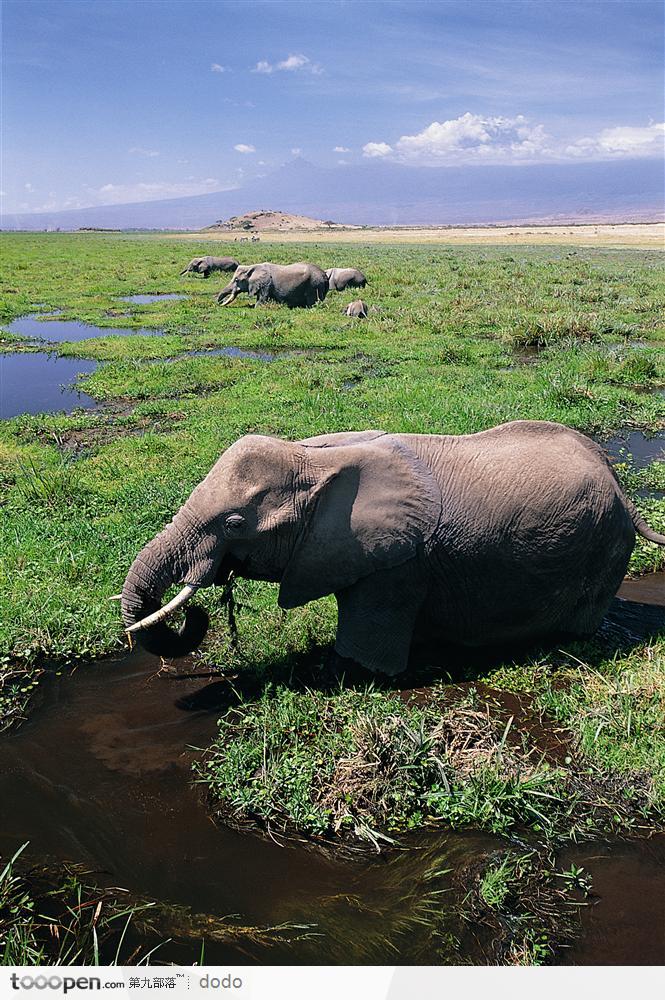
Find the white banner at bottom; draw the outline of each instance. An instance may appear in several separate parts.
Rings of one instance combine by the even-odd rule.
[[[562,993],[569,1000],[602,995],[603,1000],[622,1000],[631,995],[662,994],[665,989],[664,967],[584,967],[524,968],[423,966],[367,967],[318,966],[302,967],[277,966],[193,967],[8,967],[0,969],[0,1000],[55,1000],[61,996],[77,1000],[110,1000],[111,995],[127,1000],[169,1000],[213,1000],[360,1000],[488,1000],[533,1000],[535,990],[539,1000],[560,1000]]]

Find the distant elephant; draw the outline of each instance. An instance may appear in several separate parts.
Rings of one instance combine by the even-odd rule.
[[[359,299],[348,304],[343,311],[344,315],[355,318],[367,318],[368,312],[368,306],[363,300]]]
[[[202,274],[204,278],[208,278],[212,272],[217,271],[228,272],[236,270],[239,265],[237,261],[230,257],[225,257],[203,256],[192,259],[184,270],[180,272],[181,276],[190,273],[197,273]]]
[[[328,278],[331,291],[342,291],[347,288],[356,287],[364,288],[367,284],[367,280],[364,274],[359,270],[355,268],[331,268],[325,271]]]
[[[393,675],[405,669],[413,639],[435,638],[470,646],[528,640],[563,633],[587,637],[597,629],[624,576],[637,532],[662,546],[665,536],[652,532],[623,493],[601,448],[578,432],[550,422],[517,421],[475,434],[461,436],[400,434],[372,431],[327,434],[295,442],[257,435],[244,436],[227,449],[167,527],[143,548],[130,569],[121,595],[124,626],[149,651],[165,657],[183,656],[199,646],[209,621],[204,610],[190,605],[183,627],[176,633],[164,621],[201,587],[225,584],[232,570],[243,578],[280,582],[278,605],[289,609],[333,593],[339,609],[335,651],[373,670]],[[176,582],[184,586],[179,595],[160,609],[162,595]]]
[[[238,294],[245,292],[255,296],[257,306],[271,300],[286,304],[290,307],[309,307],[320,301],[324,300],[328,291],[328,280],[326,274],[317,265],[303,262],[285,265],[266,262],[258,264],[238,266],[231,281],[217,296],[217,301],[226,306],[234,301]]]

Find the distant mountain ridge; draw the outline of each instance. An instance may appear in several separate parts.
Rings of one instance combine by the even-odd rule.
[[[318,166],[297,158],[271,174],[240,188],[184,198],[32,214],[3,214],[3,229],[76,229],[86,227],[126,229],[169,229],[200,230],[218,220],[254,211],[260,206],[279,207],[281,212],[354,225],[477,225],[502,223],[570,221],[659,221],[663,216],[665,185],[662,161],[646,160],[531,165],[424,168],[382,162],[331,168]]]

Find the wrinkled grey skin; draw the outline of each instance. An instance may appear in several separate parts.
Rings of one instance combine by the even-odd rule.
[[[343,311],[344,315],[354,318],[367,318],[368,312],[368,306],[363,300],[359,299],[348,304]]]
[[[235,271],[239,265],[235,259],[228,257],[203,256],[192,259],[184,270],[180,272],[181,276],[190,273],[195,273],[202,274],[204,278],[208,278],[214,271],[226,272]]]
[[[127,576],[122,593],[122,617],[127,628],[159,608],[165,591],[175,582],[201,587],[225,583],[231,570],[246,578],[279,582],[279,606],[290,609],[334,592],[339,607],[335,651],[373,670],[395,675],[405,668],[413,639],[439,638],[469,646],[521,641],[563,632],[581,636],[595,632],[625,574],[637,532],[663,545],[665,537],[652,531],[624,496],[600,447],[581,434],[552,422],[515,421],[471,436],[393,434],[377,431],[338,433],[292,442],[250,434],[227,449],[168,526],[139,553]],[[134,633],[144,647],[166,657],[181,656],[198,646],[208,626],[206,613],[190,605],[184,625],[178,633],[164,622]]]
[[[328,278],[331,291],[342,291],[347,288],[358,287],[364,288],[367,283],[365,275],[359,270],[355,268],[332,268],[325,271]]]
[[[226,306],[234,301],[238,294],[246,292],[256,297],[256,305],[263,304],[269,300],[287,304],[290,307],[309,307],[324,299],[328,291],[328,280],[325,273],[317,265],[303,262],[286,265],[265,262],[254,265],[242,265],[237,268],[231,281],[218,295],[217,301]]]

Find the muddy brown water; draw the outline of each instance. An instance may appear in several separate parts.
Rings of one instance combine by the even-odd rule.
[[[49,678],[27,723],[0,739],[0,853],[7,855],[28,840],[32,857],[84,864],[102,884],[121,886],[135,894],[189,909],[170,920],[155,916],[150,945],[173,937],[160,951],[161,961],[191,962],[197,960],[201,937],[205,937],[207,963],[252,961],[294,964],[404,964],[460,962],[460,954],[444,943],[447,921],[455,922],[450,888],[455,873],[505,844],[500,839],[476,832],[429,832],[404,842],[411,849],[374,857],[365,852],[354,857],[257,835],[238,833],[211,821],[200,786],[192,784],[192,761],[216,734],[219,707],[204,711],[199,706],[220,701],[204,697],[210,686],[229,683],[214,677],[166,674],[156,658],[140,652],[80,668],[71,675]],[[594,906],[583,912],[581,938],[562,960],[576,964],[611,964],[618,955],[624,962],[649,964],[664,960],[662,900],[665,896],[665,837],[644,843],[587,845],[565,855],[565,863],[582,864],[594,877]],[[241,924],[267,927],[287,922],[310,926],[308,931],[285,931],[287,941],[213,940],[215,920],[236,913]],[[442,925],[437,938],[419,918],[422,895],[431,885],[429,872],[453,870],[436,882]],[[475,939],[463,941],[463,958],[483,961]],[[665,574],[652,574],[660,600],[665,605]],[[637,581],[624,584],[633,597]]]
[[[78,862],[99,873],[100,880],[129,889],[138,895],[191,908],[196,913],[221,917],[237,913],[244,924],[266,926],[289,922],[316,925],[309,940],[271,945],[267,954],[250,953],[249,957],[275,962],[393,961],[396,946],[404,961],[417,960],[423,945],[418,924],[408,936],[397,930],[419,902],[410,898],[420,862],[418,852],[398,853],[388,862],[384,859],[334,860],[321,851],[235,832],[210,820],[199,788],[192,783],[193,746],[206,747],[215,735],[218,712],[187,711],[179,706],[184,696],[200,691],[208,682],[199,678],[180,680],[158,673],[160,661],[140,652],[119,659],[103,661],[46,684],[42,703],[23,726],[0,741],[0,853],[7,855],[28,839],[32,856]],[[425,844],[428,867],[457,868],[465,859],[496,845],[495,839],[470,833]],[[171,960],[195,961],[201,934],[189,929],[183,917],[178,935],[180,943],[159,954]],[[248,959],[247,943],[228,944],[206,940],[207,962],[240,961]],[[160,932],[158,919],[154,942],[174,933],[171,926]],[[181,942],[193,939],[189,952]]]
[[[665,571],[654,573],[649,573],[636,579],[626,580],[622,583],[617,596],[629,601],[652,605],[665,605]]]
[[[593,874],[593,884],[589,907],[583,911],[582,934],[572,947],[563,953],[562,964],[571,965],[593,964],[600,965],[665,965],[665,834],[644,842],[581,846],[567,853],[559,860],[564,870],[573,864]]]

